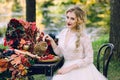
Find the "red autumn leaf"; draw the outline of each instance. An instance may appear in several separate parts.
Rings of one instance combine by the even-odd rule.
[[[4,46],[7,46],[7,42],[5,37],[4,40]]]
[[[21,63],[21,56],[19,56],[15,54],[13,54],[13,56],[12,54],[10,58],[12,59],[11,64],[13,65],[17,65]]]
[[[8,45],[12,45],[14,41],[15,40],[10,40],[8,43]]]
[[[25,44],[27,42],[23,39],[21,39],[20,44]]]
[[[36,24],[35,23],[31,23],[32,27],[31,25],[31,30],[34,32],[37,28],[36,29]]]
[[[24,65],[20,64],[18,66],[19,71],[20,70],[24,70],[25,69]]]

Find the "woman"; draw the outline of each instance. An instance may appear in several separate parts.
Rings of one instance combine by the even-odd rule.
[[[84,30],[85,20],[85,13],[82,9],[77,6],[74,6],[66,11],[66,24],[67,28],[63,29],[60,34],[59,37],[59,41],[57,46],[54,41],[49,35],[45,35],[43,39],[45,40],[46,39],[50,41],[55,53],[60,56],[62,55],[64,57],[65,61],[62,67],[57,71],[55,75],[54,75],[52,80],[107,80],[96,68],[93,63],[93,52],[92,45],[90,39],[87,34],[86,34]]]

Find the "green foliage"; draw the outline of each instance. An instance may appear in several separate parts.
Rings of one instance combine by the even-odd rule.
[[[41,80],[39,79],[43,80],[47,80],[46,79],[45,75],[34,75],[34,79],[37,80]]]
[[[108,39],[109,41],[109,34],[105,34],[102,36],[97,40],[92,43],[95,55],[96,53],[97,55],[97,52],[102,44],[109,42]]]
[[[97,54],[99,49],[104,43],[108,43],[109,37],[109,36],[110,35],[106,34],[104,35],[103,35],[97,40],[93,42],[92,42],[94,53],[94,63],[96,66]]]
[[[14,0],[14,3],[12,7],[12,11],[14,12],[18,12],[22,11],[22,8],[20,4],[17,0]]]
[[[90,27],[92,26],[97,27],[102,27],[100,26],[107,28],[109,27],[110,15],[110,5],[107,3],[97,3],[90,5],[88,12],[88,17],[87,26],[91,26]]]
[[[120,62],[119,61],[111,60],[109,65],[108,72],[108,79],[111,80],[120,80]]]
[[[85,9],[87,12],[87,21],[86,23],[87,27],[102,27],[106,28],[107,31],[109,31],[109,26],[110,22],[109,24],[110,18],[110,5],[109,1],[107,2],[102,2],[94,1],[90,0],[92,1],[84,0],[68,0],[64,1],[64,0],[56,2],[58,1],[56,1],[46,0],[48,1],[43,1],[43,3],[37,3],[37,6],[39,6],[39,13],[37,13],[38,16],[41,12],[42,13],[43,21],[42,19],[42,24],[44,24],[46,28],[47,27],[55,27],[59,28],[65,26],[65,13],[66,9],[72,5],[76,5],[77,4],[81,6],[81,7],[85,7],[87,9]],[[53,24],[54,26],[51,25]]]
[[[0,49],[8,49],[8,46],[4,46],[3,44],[0,44]]]
[[[42,23],[46,25],[46,27],[50,25],[49,24],[51,23],[51,18],[52,17],[48,16],[50,12],[49,13],[48,7],[55,5],[53,3],[53,1],[49,0],[47,1],[45,1],[40,7],[41,11],[42,9],[42,14],[44,18],[43,19]]]
[[[4,27],[0,28],[0,37],[4,36],[5,31],[6,33],[6,29],[7,28]]]
[[[52,0],[47,0],[49,1],[45,1],[42,5],[41,7],[48,7],[54,5]]]
[[[4,0],[0,0],[0,3],[4,3],[6,1]]]
[[[84,3],[88,0],[80,0],[80,2]]]

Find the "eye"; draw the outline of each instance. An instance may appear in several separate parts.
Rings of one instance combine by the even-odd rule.
[[[71,20],[75,20],[75,18],[71,17]]]
[[[67,17],[66,15],[66,19],[69,19],[68,15]]]

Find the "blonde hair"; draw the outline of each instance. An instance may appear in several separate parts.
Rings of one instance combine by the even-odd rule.
[[[74,6],[70,8],[66,11],[66,15],[68,12],[74,12],[77,18],[78,22],[76,27],[77,35],[76,33],[77,38],[76,43],[76,50],[80,45],[80,38],[85,27],[85,12],[78,6]],[[81,23],[81,21],[82,21],[82,22]]]

